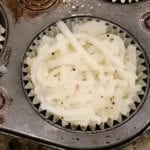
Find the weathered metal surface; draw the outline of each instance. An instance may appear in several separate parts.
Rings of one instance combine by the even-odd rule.
[[[34,37],[42,30],[49,25],[63,18],[78,15],[87,15],[99,17],[115,23],[119,25],[124,28],[134,36],[140,44],[146,53],[149,61],[150,57],[150,31],[143,26],[142,16],[149,11],[150,5],[150,1],[148,0],[142,1],[138,3],[121,5],[122,4],[115,4],[101,0],[68,0],[61,2],[55,6],[51,8],[44,10],[34,14],[30,10],[21,8],[17,3],[12,10],[5,0],[0,0],[3,10],[6,15],[6,20],[8,20],[8,26],[7,30],[8,36],[5,48],[3,52],[0,56],[0,65],[5,64],[3,60],[7,55],[6,64],[8,71],[0,80],[0,86],[7,90],[9,95],[13,101],[10,107],[6,106],[0,111],[3,115],[5,121],[2,123],[0,123],[0,130],[3,131],[33,139],[48,144],[64,147],[85,148],[94,148],[105,147],[109,145],[111,147],[123,144],[130,141],[141,134],[146,128],[150,122],[150,110],[149,91],[148,93],[146,101],[136,115],[130,120],[119,127],[107,132],[99,132],[94,134],[86,134],[73,132],[69,132],[56,127],[48,123],[35,112],[28,102],[26,97],[24,93],[21,81],[21,65],[23,57],[27,47]],[[111,135],[111,139],[108,140],[106,137],[107,134]],[[15,16],[13,10],[19,12]],[[101,145],[98,143],[104,143]],[[91,141],[91,136],[93,137]]]

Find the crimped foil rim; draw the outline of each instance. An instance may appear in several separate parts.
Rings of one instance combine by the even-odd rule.
[[[106,1],[111,1],[113,3],[117,3],[126,4],[137,3],[141,1],[144,1],[142,0],[125,0],[125,2],[121,2],[121,0],[108,0]]]
[[[5,45],[6,39],[6,29],[0,22],[0,28],[3,27],[1,28],[5,29],[5,30],[2,34],[0,30],[0,37],[1,35],[4,39],[5,40],[0,40],[0,51],[3,50],[3,49]]]
[[[115,125],[122,123],[125,119],[126,118],[130,118],[131,114],[129,113],[125,115],[121,114],[120,115],[117,120],[114,120],[110,119],[106,122],[104,124],[104,122],[99,125],[94,124],[90,124],[86,127],[84,127],[71,123],[65,121],[58,116],[41,108],[41,103],[38,99],[34,94],[33,89],[34,87],[30,79],[29,69],[26,65],[25,58],[23,61],[24,66],[22,71],[23,73],[24,90],[25,88],[27,95],[31,101],[32,105],[38,107],[36,108],[38,112],[43,114],[43,115],[47,120],[51,121],[55,124],[59,124],[63,127],[68,128],[74,130],[79,130],[83,131],[90,130],[90,131],[101,130],[109,128],[111,128]],[[143,56],[142,52],[139,48],[139,46],[137,42],[130,37],[126,31],[124,31],[119,27],[111,23],[106,21],[106,23],[108,27],[108,33],[113,33],[118,35],[124,40],[126,45],[130,44],[131,43],[136,45],[137,49],[137,57],[138,63],[137,72],[138,78],[137,83],[138,83],[143,86],[142,87],[146,88],[147,84],[147,74],[144,73],[147,69],[146,65],[146,61]],[[36,51],[35,50],[38,45],[40,41],[40,37],[41,37],[46,34],[51,36],[55,36],[60,31],[56,28],[55,23],[44,30],[33,40],[28,49],[25,55],[30,57],[34,57],[36,55]],[[75,17],[75,18],[64,20],[69,27],[72,28],[73,22],[79,23],[83,23],[89,20],[93,20],[100,21],[103,19],[98,19],[90,17],[81,18],[79,17]],[[136,111],[139,104],[141,103],[142,99],[139,95],[144,96],[146,91],[142,89],[134,98],[134,103],[129,106],[132,113]],[[27,84],[24,82],[28,82]]]

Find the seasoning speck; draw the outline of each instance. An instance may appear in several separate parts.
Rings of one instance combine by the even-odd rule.
[[[74,71],[76,71],[76,69],[74,68],[71,69]]]
[[[110,39],[111,43],[114,39],[112,38]]]
[[[53,52],[50,54],[55,55],[55,53]]]

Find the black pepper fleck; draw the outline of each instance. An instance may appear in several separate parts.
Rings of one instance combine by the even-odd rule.
[[[74,68],[71,69],[74,71],[76,71],[76,69]]]
[[[55,55],[55,53],[53,52],[50,54]]]
[[[115,105],[115,102],[112,102],[113,105]]]

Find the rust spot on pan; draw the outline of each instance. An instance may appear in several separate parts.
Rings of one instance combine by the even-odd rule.
[[[0,94],[0,109],[4,106],[5,102],[5,98],[1,92]]]
[[[5,49],[5,50],[2,55],[1,58],[0,63],[5,65],[6,67],[8,65],[9,61],[12,51],[10,48],[9,48]]]
[[[9,107],[12,103],[13,101],[8,94],[8,92],[6,91],[7,90],[2,87],[0,87],[0,124],[4,122],[5,122],[5,120],[3,112],[5,110],[8,108],[9,108]]]
[[[19,3],[15,0],[0,0],[1,3],[2,1],[2,5],[3,4],[8,8],[11,13],[13,18],[16,22],[20,20],[21,17],[29,18],[33,18],[37,16],[38,14],[39,16],[39,12],[36,12],[28,11],[19,6]]]
[[[8,69],[7,71],[7,66],[9,62],[11,54],[11,52],[12,52],[10,48],[6,48],[4,52],[3,52],[1,57],[0,58],[0,77],[4,76],[2,75],[6,73],[7,73]]]
[[[0,0],[0,2],[8,8],[12,15],[12,16],[16,23],[17,22],[21,19],[20,18],[24,17],[26,19],[30,19],[34,18],[39,15],[43,13],[44,11],[45,10],[46,10],[52,7],[55,9],[58,7],[61,8],[62,6],[67,4],[68,2],[61,0]]]
[[[146,28],[150,30],[150,12],[146,12],[148,13],[144,14],[143,19],[144,24]]]
[[[9,106],[12,104],[13,100],[9,95],[7,91],[5,91],[7,90],[1,87],[0,88],[0,109],[2,109],[3,108],[5,103]]]
[[[58,0],[17,0],[20,4],[21,6],[28,9],[33,11],[37,11],[44,10],[49,8],[54,4],[56,4],[54,3]]]

